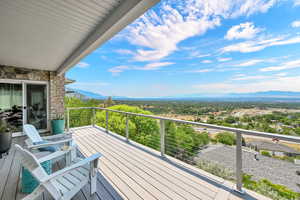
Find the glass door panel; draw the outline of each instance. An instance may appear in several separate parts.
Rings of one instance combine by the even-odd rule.
[[[47,89],[46,85],[38,84],[26,84],[26,91],[27,119],[27,123],[30,124],[34,125],[37,129],[47,129]]]
[[[23,105],[22,88],[22,84],[4,83],[0,83],[0,117],[1,121],[3,119],[7,121],[8,123],[12,128],[14,132],[20,132],[22,131],[23,119]]]

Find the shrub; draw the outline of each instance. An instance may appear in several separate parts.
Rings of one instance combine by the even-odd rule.
[[[217,134],[215,139],[220,143],[228,145],[235,145],[236,143],[236,136],[234,134],[227,132],[221,132],[223,133],[219,133]]]
[[[271,183],[270,181],[266,179],[262,179],[257,181],[252,179],[252,175],[247,174],[243,174],[243,186],[248,189],[252,190],[263,195],[271,198],[275,200],[299,200],[300,198],[300,193],[295,192],[285,186],[277,184]],[[197,167],[217,176],[231,181],[235,180],[235,174],[230,170],[222,166],[209,161],[207,161],[201,160],[197,162]]]
[[[228,180],[234,180],[235,175],[234,174],[232,171],[224,167],[209,161],[205,160],[199,160],[197,163],[197,167],[212,174],[225,179]]]
[[[269,157],[273,157],[272,156],[268,151],[261,151],[261,155]]]
[[[200,148],[208,144],[210,140],[208,133],[205,132],[201,133],[197,133],[190,125],[180,124],[172,122],[168,121],[170,122],[166,122],[166,139],[165,143],[166,147],[166,154],[170,155],[184,161],[189,161],[187,162],[193,161],[193,157],[197,154]]]
[[[285,186],[271,183],[270,181],[266,179],[262,179],[258,181],[252,180],[252,176],[244,173],[243,178],[243,183],[245,188],[255,191],[261,194],[269,197],[275,200],[296,200],[300,198],[300,193],[295,192],[291,190]]]

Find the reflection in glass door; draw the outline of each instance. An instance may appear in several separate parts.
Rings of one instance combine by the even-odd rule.
[[[14,132],[18,132],[22,131],[23,119],[23,109],[22,88],[22,84],[6,83],[0,83],[0,119],[2,120],[6,120],[13,130]]]
[[[47,129],[47,88],[45,84],[26,84],[26,108],[27,114],[26,119],[27,117],[27,123],[30,124],[34,125],[37,129]]]

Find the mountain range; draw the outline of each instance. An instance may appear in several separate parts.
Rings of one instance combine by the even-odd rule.
[[[206,101],[210,100],[221,101],[295,101],[300,102],[300,92],[284,91],[277,91],[265,91],[249,93],[237,93],[215,94],[189,94],[172,96],[158,97],[145,97],[141,98],[141,97],[137,98],[121,96],[112,96],[113,99],[118,100],[197,100],[201,101],[202,100]],[[108,96],[88,91],[78,89],[70,88],[66,88],[67,96],[74,96],[85,99],[100,99],[98,100],[106,99]]]

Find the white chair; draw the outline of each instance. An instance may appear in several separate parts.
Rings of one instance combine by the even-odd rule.
[[[32,125],[31,124],[27,124],[23,126],[23,130],[24,132],[28,137],[28,138],[25,142],[27,146],[27,148],[31,150],[48,147],[58,147],[67,146],[71,147],[70,154],[67,163],[68,163],[76,158],[76,148],[77,146],[72,138],[71,134],[60,134],[51,136],[41,137],[39,133],[36,128]]]
[[[37,159],[32,153],[27,150],[16,144],[15,146],[18,154],[19,152],[22,165],[39,181],[38,187],[30,194],[22,200],[33,200],[39,197],[42,193],[46,191],[56,200],[68,200],[72,198],[82,188],[88,183],[90,182],[90,191],[92,196],[96,192],[97,172],[97,168],[98,160],[101,156],[100,152],[89,157],[72,164],[69,166],[53,173],[54,174],[48,175],[42,167],[40,163],[50,160],[64,153],[64,151],[58,151],[40,159]]]

